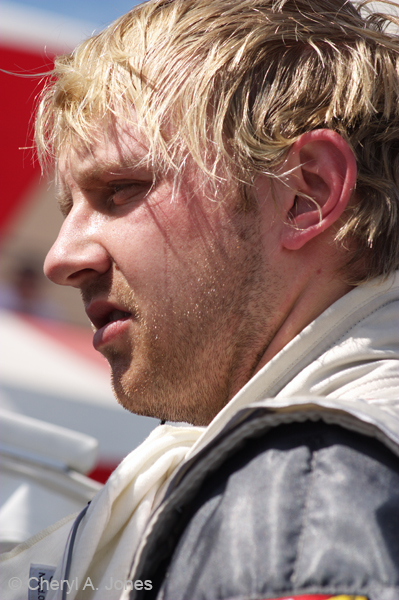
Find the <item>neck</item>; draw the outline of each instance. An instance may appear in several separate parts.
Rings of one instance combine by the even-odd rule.
[[[275,334],[259,362],[253,374],[255,374],[276,355],[309,324],[314,320],[336,301],[347,293],[352,289],[349,285],[332,277],[325,277],[318,273],[316,278],[314,277],[309,281],[294,289],[291,286],[289,297],[281,308],[281,319]]]

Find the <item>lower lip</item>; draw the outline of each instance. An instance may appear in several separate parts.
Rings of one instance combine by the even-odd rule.
[[[126,317],[126,318],[113,321],[107,324],[95,332],[93,339],[93,345],[96,350],[100,350],[101,347],[114,341],[127,330],[130,322],[130,317]]]

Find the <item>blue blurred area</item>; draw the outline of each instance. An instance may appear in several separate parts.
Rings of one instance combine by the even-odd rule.
[[[107,25],[114,20],[131,9],[135,5],[140,1],[136,0],[42,0],[25,0],[22,2],[11,2],[21,7],[27,6],[91,22],[96,23],[101,27]]]

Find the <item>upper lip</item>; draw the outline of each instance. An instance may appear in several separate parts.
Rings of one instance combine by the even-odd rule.
[[[132,315],[131,311],[128,310],[121,304],[108,301],[94,300],[89,303],[85,308],[86,313],[92,323],[97,330],[101,328],[110,322],[113,311],[120,311],[125,314],[126,317]]]

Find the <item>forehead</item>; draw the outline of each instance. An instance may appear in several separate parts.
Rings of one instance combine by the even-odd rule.
[[[148,142],[140,131],[136,121],[116,121],[103,128],[99,124],[94,124],[89,141],[80,139],[77,135],[60,151],[56,166],[58,182],[62,183],[67,175],[71,175],[76,182],[84,181],[89,178],[96,179],[108,172],[111,176],[114,171],[124,169],[148,169],[153,163]]]

